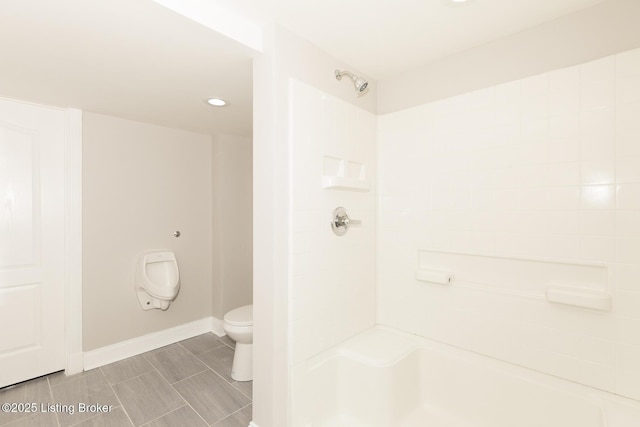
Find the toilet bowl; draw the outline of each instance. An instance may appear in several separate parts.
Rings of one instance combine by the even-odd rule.
[[[134,285],[139,302],[143,310],[158,309],[167,310],[170,304],[176,297],[180,287],[178,266],[174,253],[169,251],[156,251],[145,253],[139,256],[137,263]]]
[[[223,327],[228,336],[236,342],[235,350],[232,368],[231,377],[237,381],[252,381],[252,362],[253,322],[253,305],[247,305],[235,309],[228,312],[224,317]]]

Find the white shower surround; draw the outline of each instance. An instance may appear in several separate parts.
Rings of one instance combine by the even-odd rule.
[[[535,417],[535,408],[526,400],[540,391],[529,383],[540,381],[551,388],[549,406],[556,400],[567,404],[546,412],[550,426],[579,420],[589,427],[629,427],[640,420],[636,406],[640,392],[640,168],[640,49],[377,117],[377,155],[357,160],[376,173],[369,182],[371,193],[322,190],[321,158],[327,155],[323,143],[348,151],[372,139],[359,133],[368,130],[372,115],[299,82],[291,82],[293,216],[293,277],[290,296],[292,423],[295,427],[357,425],[358,420],[340,420],[345,408],[378,408],[364,425],[394,425],[425,406],[459,409],[473,404],[472,400],[437,400],[458,387],[472,387],[481,395],[487,382],[495,382],[521,396],[510,403]],[[389,369],[370,370],[344,357],[344,342],[372,326],[369,301],[376,303],[375,323],[415,335],[420,341],[410,359],[428,360],[430,350],[452,346],[466,350],[463,364],[444,371],[453,376],[458,368],[478,378],[493,370],[507,372],[477,382],[449,384],[443,378],[433,394],[424,394],[425,382],[409,378],[399,386],[392,379],[406,371],[405,360]],[[517,265],[533,261],[533,271],[554,271],[552,264],[572,266],[561,284],[582,287],[613,296],[613,309],[607,312],[546,302],[544,290],[555,284],[552,276],[539,283]],[[415,281],[424,253],[443,253],[442,264],[428,266],[450,273],[450,256],[496,259],[505,270],[484,271],[474,279],[474,271],[464,269],[464,281],[445,286]],[[369,223],[376,223],[374,248],[368,235],[359,234],[361,244],[352,246],[325,236],[330,211],[336,206],[369,206],[371,196],[378,202],[377,212],[355,209]],[[366,275],[358,277],[353,268],[344,281],[329,268],[334,261],[354,261]],[[371,347],[359,360],[380,358],[394,344]],[[495,426],[490,418],[477,418],[450,425]],[[372,282],[367,266],[375,253],[375,292],[366,286]],[[492,413],[505,409],[495,396],[485,396]],[[417,362],[411,369],[421,378],[430,362]],[[598,273],[593,281],[582,273],[593,266]],[[346,397],[358,388],[364,392],[354,400]],[[331,398],[336,386],[345,400]],[[393,396],[382,390],[397,387]]]
[[[379,171],[379,204],[377,244],[377,323],[393,327],[624,396],[640,400],[640,167],[640,48],[572,67],[565,68],[378,117]],[[555,285],[577,286],[612,295],[613,307],[610,312],[548,303],[544,291]],[[427,261],[432,269],[445,270],[466,256],[461,281],[449,287],[418,283],[413,276],[421,255],[444,253]],[[559,262],[568,265],[599,266],[597,273],[585,276],[576,272],[540,274]],[[522,258],[539,260],[526,270]]]
[[[299,81],[292,79],[290,83],[290,110],[293,118],[290,129],[292,176],[291,197],[292,201],[290,317],[291,338],[290,347],[290,364],[294,366],[375,324],[375,192],[349,191],[323,188],[323,174],[327,173],[326,159],[340,159],[352,164],[365,165],[367,182],[375,183],[375,143],[376,119],[375,115]],[[333,234],[330,224],[332,210],[342,205],[353,219],[362,221],[361,226],[352,226],[346,235],[339,237]]]
[[[640,402],[623,398],[585,386],[503,362],[471,352],[383,327],[374,327],[355,337],[308,361],[306,370],[293,385],[294,395],[302,402],[293,415],[295,427],[418,427],[428,426],[449,427],[565,427],[569,426],[592,427],[635,427],[640,417]]]

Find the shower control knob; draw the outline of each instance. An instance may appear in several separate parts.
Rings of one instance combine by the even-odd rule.
[[[337,236],[343,236],[349,230],[350,226],[362,224],[360,220],[354,220],[350,219],[349,215],[344,207],[338,207],[333,211],[331,224],[332,230]]]
[[[348,230],[350,220],[349,217],[343,214],[337,213],[334,219],[334,224],[336,228],[347,228]]]

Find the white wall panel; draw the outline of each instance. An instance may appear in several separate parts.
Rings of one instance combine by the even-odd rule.
[[[638,139],[640,126],[640,53],[639,49],[449,98],[379,117],[379,181],[380,197],[377,266],[378,322],[640,400],[640,390],[630,379],[640,376],[640,340],[640,187]],[[613,309],[609,312],[549,303],[543,293],[553,282],[597,290],[613,295]],[[416,281],[412,272],[419,267],[459,273],[450,287]]]

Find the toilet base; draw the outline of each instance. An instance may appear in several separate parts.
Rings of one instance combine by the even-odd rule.
[[[253,353],[252,344],[246,344],[236,343],[232,368],[231,377],[237,381],[252,381],[253,377],[252,366]]]

